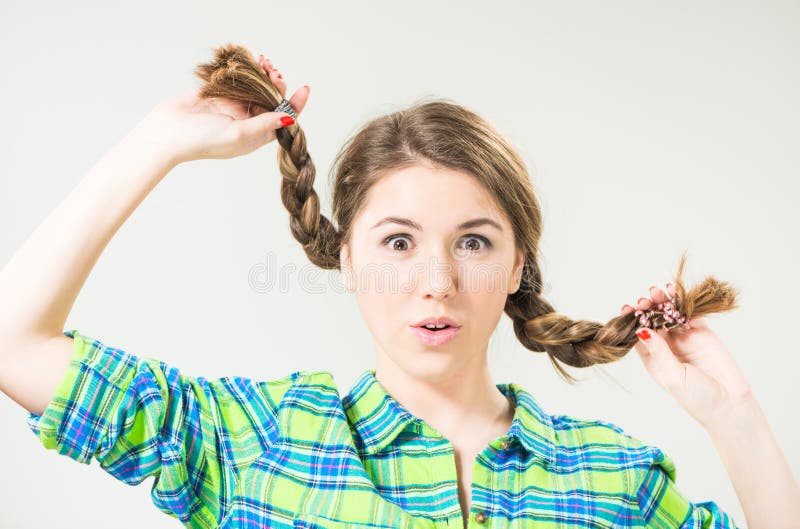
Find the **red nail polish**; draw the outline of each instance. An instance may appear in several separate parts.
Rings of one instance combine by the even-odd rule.
[[[284,116],[280,118],[280,121],[284,127],[292,124],[296,122],[295,121],[291,116]]]
[[[646,329],[641,329],[636,333],[639,338],[643,340],[646,340],[650,338],[650,334],[648,330]]]

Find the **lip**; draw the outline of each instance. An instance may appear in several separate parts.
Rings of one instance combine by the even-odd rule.
[[[409,326],[410,329],[420,341],[426,345],[433,346],[437,346],[442,345],[454,339],[460,330],[461,327],[453,326],[437,331],[432,331],[420,326]]]
[[[440,316],[438,317],[428,317],[412,325],[414,327],[421,327],[425,325],[449,325],[450,327],[459,328],[460,326],[456,321],[449,317],[445,316]]]

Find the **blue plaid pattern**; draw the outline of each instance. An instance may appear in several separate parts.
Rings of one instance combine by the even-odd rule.
[[[363,372],[343,398],[329,371],[298,371],[268,382],[239,377],[212,379],[187,376],[157,359],[141,358],[74,331],[64,331],[75,343],[69,367],[43,415],[29,414],[27,423],[45,447],[88,465],[95,458],[106,472],[132,486],[153,476],[152,499],[156,507],[191,528],[351,529],[356,528],[446,529],[463,527],[453,447],[437,430],[412,414],[386,392],[371,369]],[[512,382],[496,386],[516,407],[510,431],[490,442],[474,461],[469,526],[504,529],[621,528],[737,528],[732,518],[711,501],[692,503],[677,489],[675,463],[658,448],[639,441],[612,423],[545,413],[530,393]]]

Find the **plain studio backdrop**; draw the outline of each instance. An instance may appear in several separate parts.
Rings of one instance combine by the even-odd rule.
[[[192,68],[212,57],[212,48],[231,41],[272,59],[288,82],[288,95],[304,83],[312,87],[309,102],[299,121],[307,135],[325,215],[331,214],[327,174],[338,147],[368,119],[430,97],[450,98],[484,115],[516,145],[526,161],[545,214],[541,246],[544,294],[557,310],[575,318],[610,319],[654,285],[668,281],[685,249],[689,253],[684,278],[690,286],[710,274],[741,289],[741,309],[708,318],[748,377],[796,476],[800,474],[797,378],[800,367],[796,331],[798,232],[800,10],[797,2],[567,2],[487,3],[169,2],[128,3],[3,3],[0,12],[1,102],[0,263],[5,264],[37,226],[101,157],[158,102],[200,85]],[[65,326],[143,357],[156,357],[192,376],[236,375],[269,381],[299,370],[331,370],[343,396],[361,371],[374,367],[373,343],[353,297],[343,292],[340,273],[315,269],[291,235],[280,196],[275,142],[236,159],[195,161],[178,166],[153,191],[112,240],[87,281]],[[493,379],[521,383],[549,413],[612,421],[631,435],[662,448],[677,463],[677,485],[694,502],[714,500],[744,528],[744,514],[725,469],[705,431],[650,376],[633,350],[617,363],[570,372],[583,380],[574,387],[561,381],[544,354],[527,351],[514,337],[510,319],[505,314],[489,345]],[[152,478],[133,488],[115,480],[94,461],[88,467],[44,448],[28,428],[25,410],[4,395],[0,400],[1,437],[0,528],[179,527],[149,501]]]

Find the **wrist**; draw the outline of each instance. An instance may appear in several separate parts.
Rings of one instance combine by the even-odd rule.
[[[741,435],[751,433],[753,428],[759,428],[766,420],[762,410],[755,396],[751,391],[735,400],[716,414],[712,420],[706,423],[704,427],[712,440],[728,438]]]
[[[185,160],[181,159],[175,147],[175,141],[169,133],[170,127],[159,112],[154,110],[149,113],[130,130],[120,143],[140,152],[155,162],[170,170]]]
[[[159,173],[165,174],[175,167],[181,162],[174,151],[169,147],[152,135],[148,134],[137,126],[133,129],[118,143],[117,148],[124,150],[137,156],[140,160],[144,159],[149,160],[151,164],[160,168]]]

